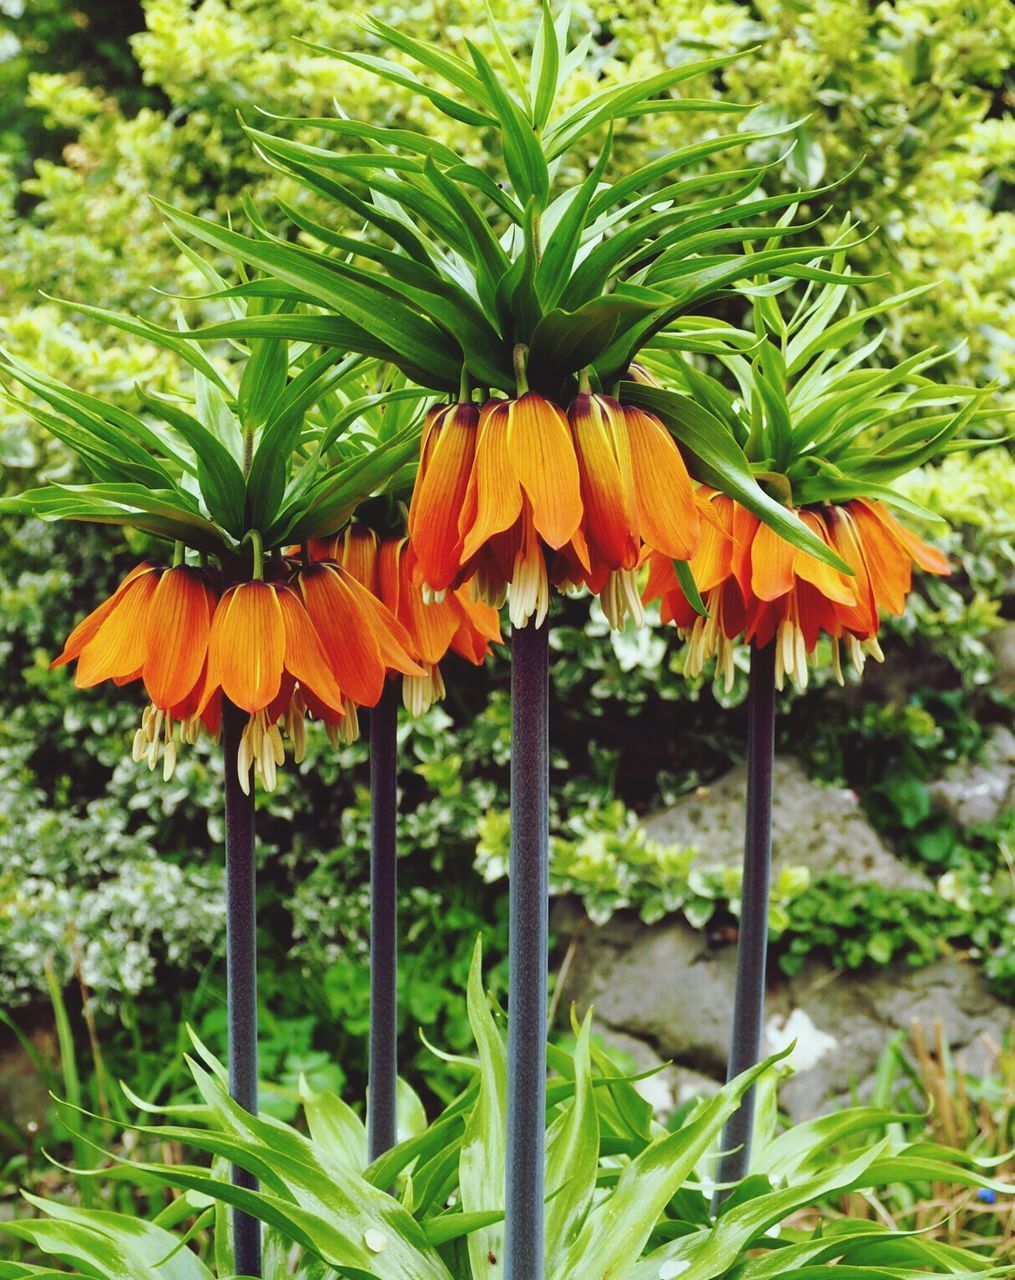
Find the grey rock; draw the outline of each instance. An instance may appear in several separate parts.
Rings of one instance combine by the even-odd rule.
[[[998,727],[993,730],[977,762],[960,763],[953,767],[945,777],[931,784],[930,792],[933,803],[961,826],[970,827],[992,823],[1015,805],[1015,735],[1007,727]]]
[[[988,645],[994,657],[996,665],[994,680],[1001,692],[1010,697],[1015,697],[1015,622],[1007,622],[991,634],[988,640]]]
[[[795,1121],[832,1109],[855,1097],[869,1098],[880,1054],[897,1030],[909,1031],[915,1019],[929,1028],[940,1019],[945,1040],[967,1070],[981,1072],[990,1055],[988,1046],[1000,1044],[1012,1018],[1012,1010],[992,997],[975,967],[952,958],[916,970],[902,962],[871,972],[838,972],[816,963],[792,980],[777,972],[771,973],[766,1014],[770,1029],[796,1012],[790,1031],[796,1037],[799,1025],[813,1029],[810,1039],[818,1044],[817,1061],[783,1082],[781,1101]],[[710,946],[706,938],[679,919],[648,926],[626,912],[600,927],[582,926],[567,977],[564,1000],[576,1002],[580,1013],[592,1005],[597,1029],[630,1052],[631,1041],[643,1047],[635,1062],[672,1060],[675,1066],[717,1082],[723,1078],[731,1023],[736,948],[732,945]],[[555,930],[560,938],[576,928],[583,914],[575,903],[560,902],[555,912]],[[668,1083],[679,1091],[679,1079],[669,1067]],[[768,1051],[782,1046],[774,1036]]]
[[[773,813],[773,863],[776,871],[785,866],[807,866],[814,877],[833,872],[858,881],[873,881],[892,887],[927,888],[930,882],[917,871],[905,865],[888,850],[866,820],[854,792],[846,789],[822,786],[811,781],[795,758],[777,757],[775,764],[775,805]],[[648,817],[644,824],[647,834],[661,843],[698,848],[709,863],[739,864],[742,858],[746,805],[746,769],[740,765],[715,783],[679,799],[675,804]]]

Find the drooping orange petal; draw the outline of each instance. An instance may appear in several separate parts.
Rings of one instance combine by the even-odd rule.
[[[672,436],[655,416],[637,408],[625,406],[622,411],[629,441],[635,490],[637,526],[641,536],[648,545],[675,559],[690,560],[696,551],[701,533],[701,524],[691,480],[679,450]]]
[[[856,603],[856,596],[848,577],[803,550],[797,549],[793,561],[793,572],[800,579],[811,584],[827,599],[841,604],[852,605]],[[798,513],[803,523],[830,547],[831,539],[824,521],[818,513],[802,510]]]
[[[452,650],[476,665],[480,665],[490,653],[490,644],[502,642],[499,616],[496,610],[484,603],[472,600],[466,587],[455,592],[450,598],[458,614],[458,626],[449,646]]]
[[[869,510],[906,550],[918,566],[925,571],[940,576],[948,575],[951,571],[948,560],[940,550],[926,543],[894,517],[884,504],[866,500],[848,504],[851,509],[861,506]]]
[[[630,487],[625,485],[602,397],[580,393],[571,403],[568,413],[579,471],[581,498],[583,509],[582,526],[590,551],[604,561],[607,569],[632,568],[638,553],[638,544],[634,532],[636,527]]]
[[[195,688],[205,667],[215,598],[203,573],[198,569],[180,564],[161,575],[149,607],[147,627],[147,653],[143,673],[146,690],[153,703],[164,711],[183,702]]]
[[[158,572],[154,566],[144,563],[133,568],[121,582],[112,595],[104,601],[75,627],[68,638],[60,655],[50,663],[50,670],[63,665],[79,657],[83,649],[96,634],[104,621],[116,605],[118,600],[129,584],[142,574]]]
[[[461,554],[461,564],[471,559],[490,538],[511,528],[521,512],[522,492],[509,457],[508,416],[508,401],[494,401],[484,407],[480,420],[474,463],[464,504],[460,513],[460,528],[464,538]],[[421,567],[425,570],[418,540],[413,541]]]
[[[755,596],[762,601],[776,600],[791,590],[795,581],[793,569],[795,548],[765,524],[760,524],[751,546],[751,588]]]
[[[113,605],[79,655],[74,684],[80,688],[91,687],[107,679],[118,679],[125,683],[140,675],[147,653],[147,626],[148,610],[158,582],[159,570],[136,575],[116,598]]]
[[[854,572],[853,590],[856,598],[855,605],[835,604],[836,615],[842,627],[863,639],[876,635],[879,628],[877,603],[863,546],[854,521],[846,508],[829,504],[825,509],[825,518],[834,549]]]
[[[651,551],[646,560],[648,571],[647,579],[642,594],[643,603],[648,603],[669,593],[679,590],[679,584],[672,562],[672,558],[657,551]]]
[[[300,597],[293,590],[283,587],[278,590],[278,598],[283,617],[285,633],[285,670],[300,683],[301,688],[311,690],[318,699],[331,707],[335,714],[341,715],[343,692],[336,680],[320,638]]]
[[[367,591],[335,565],[321,563],[302,570],[296,580],[303,601],[321,641],[333,673],[341,689],[358,704],[375,706],[384,687],[385,667],[376,635],[372,611],[364,602],[373,599]]]
[[[723,581],[732,573],[734,546],[731,529],[735,504],[724,495],[719,494],[713,497],[707,504],[715,513],[719,520],[702,519],[700,530],[700,536],[697,549],[690,563],[694,577],[700,591],[705,592]]]
[[[375,531],[358,521],[352,521],[346,529],[342,537],[336,558],[349,573],[369,591],[376,595],[379,591],[378,559],[379,549],[379,538]]]
[[[405,540],[388,540],[383,546],[381,556],[381,599],[408,634],[413,652],[426,664],[434,665],[444,657],[457,626],[457,618],[446,596],[441,602],[424,603],[422,591],[412,580],[412,554]]]
[[[813,651],[822,632],[834,637],[841,629],[833,601],[816,585],[804,580],[797,585],[796,613],[797,621],[804,638],[805,647],[808,653]]]
[[[421,456],[421,463],[411,500],[408,521],[409,534],[414,546],[423,580],[436,592],[452,585],[462,562],[463,532],[459,524],[476,459],[479,410],[472,404],[456,404],[430,417]]]
[[[281,686],[285,651],[285,628],[276,588],[266,582],[252,581],[239,584],[226,591],[215,610],[208,644],[208,693],[216,687],[236,706],[252,714],[267,707],[276,696]]]
[[[583,519],[579,471],[573,442],[566,418],[560,408],[532,391],[507,404],[508,454],[515,477],[531,503],[535,530],[550,547],[559,548],[571,539]]]
[[[849,504],[851,516],[862,544],[877,605],[898,616],[903,612],[912,583],[912,561],[908,552],[885,526],[864,503],[856,502]]]

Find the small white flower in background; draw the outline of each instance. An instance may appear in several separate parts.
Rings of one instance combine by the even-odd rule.
[[[942,899],[955,905],[961,910],[968,911],[972,909],[972,902],[967,892],[961,886],[955,871],[948,871],[941,876],[937,883],[938,892]]]
[[[769,1021],[765,1029],[766,1040],[771,1052],[780,1052],[795,1041],[795,1046],[789,1056],[779,1065],[795,1072],[810,1070],[831,1050],[838,1047],[839,1042],[836,1038],[817,1028],[805,1010],[796,1008],[784,1020],[777,1017]]]

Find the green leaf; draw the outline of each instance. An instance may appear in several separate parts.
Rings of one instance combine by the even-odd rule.
[[[559,84],[561,47],[564,40],[558,41],[558,36],[548,0],[542,0],[540,25],[534,42],[529,91],[532,102],[533,125],[537,133],[545,127],[551,113]],[[566,32],[566,11],[564,28]]]
[[[433,386],[448,386],[448,381],[443,376],[449,360],[461,368],[461,356],[455,361],[452,346],[433,323],[391,296],[380,280],[368,283],[339,278],[331,268],[311,253],[294,246],[256,241],[159,202],[159,206],[169,219],[186,228],[210,245],[295,286],[379,339],[394,355],[394,362],[401,366],[402,358],[414,368],[427,370]],[[457,386],[457,375],[450,384]]]
[[[463,1210],[467,1213],[482,1213],[500,1210],[504,1201],[506,1142],[507,1063],[503,1039],[494,1021],[482,983],[482,941],[478,939],[473,954],[467,990],[468,1016],[479,1053],[479,1091],[475,1105],[467,1120],[459,1161],[460,1193]],[[468,1248],[474,1276],[486,1275],[489,1267],[488,1256],[503,1257],[504,1226],[498,1221],[469,1235]]]
[[[549,194],[549,171],[542,147],[530,121],[512,97],[504,90],[496,73],[480,50],[470,41],[466,40],[470,55],[483,83],[501,129],[505,167],[516,193],[523,205],[535,198],[538,210],[545,208]]]
[[[738,1106],[744,1094],[773,1063],[771,1059],[736,1078],[703,1105],[693,1119],[677,1131],[656,1139],[621,1171],[614,1193],[591,1211],[580,1232],[549,1280],[567,1280],[579,1274],[585,1280],[627,1280],[666,1204],[681,1187]]]
[[[678,393],[625,381],[621,386],[621,400],[655,413],[695,459],[698,478],[728,494],[749,509],[787,541],[844,573],[853,574],[848,566],[819,538],[794,515],[764,492],[754,478],[746,458],[723,423],[689,398]]]
[[[554,392],[562,380],[572,373],[594,362],[608,346],[616,329],[619,316],[624,313],[643,313],[646,309],[646,303],[618,294],[613,294],[588,302],[572,313],[557,309],[546,313],[533,331],[527,372],[533,388],[545,387]]]
[[[192,449],[197,460],[198,481],[209,512],[213,519],[238,540],[245,533],[244,515],[245,480],[239,465],[219,439],[188,413],[162,396],[147,392],[139,386],[137,390],[142,402],[165,419]]]
[[[552,1275],[562,1263],[590,1208],[596,1185],[599,1160],[599,1124],[592,1084],[592,1071],[590,1051],[591,1013],[585,1017],[574,1052],[574,1094],[570,1103],[552,1125],[547,1136],[547,1158],[546,1189],[550,1198],[546,1208],[546,1272]]]
[[[186,342],[186,332],[178,334],[169,329],[149,323],[143,319],[87,304],[43,295],[49,300],[63,307],[105,322],[121,330],[146,339],[164,348],[172,351],[188,364],[215,383],[225,392],[232,393],[227,381],[199,350],[195,349]]]
[[[708,611],[702,599],[696,583],[689,562],[673,559],[672,565],[682,592],[693,609],[702,617],[708,617]]]

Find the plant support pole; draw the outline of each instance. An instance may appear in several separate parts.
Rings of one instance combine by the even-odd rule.
[[[531,622],[513,630],[511,642],[511,689],[512,707],[509,968],[509,1017],[504,1279],[509,1280],[544,1280],[544,1216],[548,959],[548,802],[549,772],[548,735],[548,621],[538,628]]]
[[[243,791],[238,770],[238,750],[248,715],[227,701],[223,705],[223,732],[225,779],[228,1064],[230,1093],[233,1099],[252,1114],[257,1114],[258,1096],[255,871],[254,850],[254,779],[247,777],[249,795]],[[261,1232],[259,1219],[233,1209],[234,1268],[238,1275],[261,1276]],[[246,1170],[233,1166],[234,1185],[256,1190],[258,1180]]]
[[[733,1019],[727,1075],[729,1081],[760,1061],[764,1013],[771,867],[771,829],[775,707],[775,642],[760,648],[752,648],[748,700],[746,827]],[[725,1154],[719,1163],[718,1183],[734,1183],[748,1175],[755,1108],[755,1089],[750,1090],[724,1129],[722,1143]],[[726,1193],[718,1192],[712,1204],[715,1210]]]
[[[371,842],[370,887],[370,1013],[367,1124],[369,1159],[374,1161],[397,1142],[397,951],[396,788],[399,682],[389,680],[376,707],[370,713],[369,739],[370,745]]]

